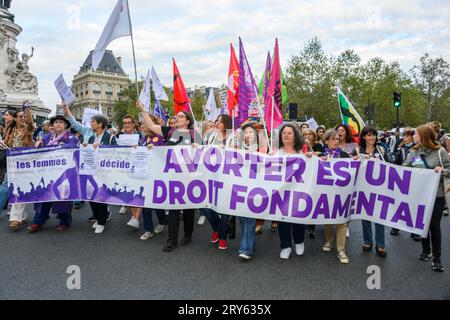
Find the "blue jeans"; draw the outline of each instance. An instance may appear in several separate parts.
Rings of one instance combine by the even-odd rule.
[[[165,211],[160,209],[154,209],[144,208],[142,212],[143,216],[143,218],[144,230],[148,232],[154,232],[154,224],[152,216],[153,211],[155,211],[157,216],[159,225],[167,225]]]
[[[9,198],[9,193],[7,177],[7,173],[5,171],[5,176],[1,185],[0,186],[0,215],[1,215],[6,204]]]
[[[362,223],[364,244],[367,245],[373,245],[373,237],[372,226],[372,222],[363,220]],[[375,232],[376,246],[379,248],[385,248],[385,228],[384,226],[379,224],[375,224]]]
[[[306,229],[305,225],[289,223],[279,222],[278,225],[278,230],[281,244],[280,245],[282,249],[292,248],[292,237],[296,245],[304,243],[305,237],[305,229]]]
[[[255,230],[256,226],[256,219],[249,218],[245,218],[241,217],[240,220],[242,228],[242,239],[240,243],[239,254],[244,254],[251,257],[256,247],[256,234]]]
[[[36,212],[36,213],[33,220],[33,224],[42,225],[44,225],[50,217],[50,213],[53,203],[42,203],[40,212]],[[70,226],[72,221],[72,217],[70,212],[65,214],[58,214],[57,217],[60,221],[60,225],[65,226]]]
[[[206,217],[210,223],[212,228],[214,232],[218,232],[219,234],[219,240],[227,240],[228,238],[228,226],[229,216],[227,215],[221,214],[219,217],[219,214],[211,209],[204,209],[203,212]]]

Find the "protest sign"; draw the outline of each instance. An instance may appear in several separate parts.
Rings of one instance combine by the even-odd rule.
[[[418,169],[397,166],[376,160],[333,159],[325,162],[316,157],[308,158],[302,155],[282,156],[270,156],[214,147],[160,147],[147,151],[124,147],[101,147],[97,149],[95,174],[89,175],[80,175],[81,200],[112,204],[170,210],[202,208],[211,208],[219,213],[237,216],[302,224],[322,225],[327,224],[342,224],[354,219],[362,219],[425,236],[428,230],[440,176],[432,170]],[[44,171],[35,179],[35,170],[26,175],[22,163],[34,161],[40,163],[45,159],[59,159],[59,156],[52,156],[53,150],[34,154],[27,160],[23,160],[20,153],[8,157],[8,180],[14,183],[14,190],[28,191],[30,183],[41,177],[47,181],[58,178],[72,163],[61,166],[53,166],[53,170]],[[42,202],[47,199],[33,196],[32,201],[24,201],[20,196],[15,202]],[[13,198],[18,194],[13,192]]]

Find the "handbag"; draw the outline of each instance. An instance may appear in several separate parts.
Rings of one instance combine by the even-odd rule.
[[[447,192],[448,188],[450,184],[450,178],[444,177],[443,178],[444,189],[445,195],[445,199],[447,207],[448,208],[450,208],[450,192]],[[440,163],[442,168],[445,169],[444,165],[443,164],[441,152],[442,149],[440,149],[438,153],[439,153],[439,157]]]

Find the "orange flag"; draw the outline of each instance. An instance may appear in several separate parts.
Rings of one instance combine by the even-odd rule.
[[[184,84],[175,61],[175,59],[173,59],[174,77],[174,109],[175,115],[182,111],[190,112],[190,100],[188,95]]]

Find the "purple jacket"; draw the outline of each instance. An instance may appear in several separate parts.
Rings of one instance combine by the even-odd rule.
[[[77,137],[73,135],[68,131],[66,131],[64,135],[60,140],[58,144],[61,145],[61,144],[66,145],[72,147],[79,147],[79,141]],[[51,139],[53,134],[47,134],[43,139],[43,145],[46,146],[50,143]]]

